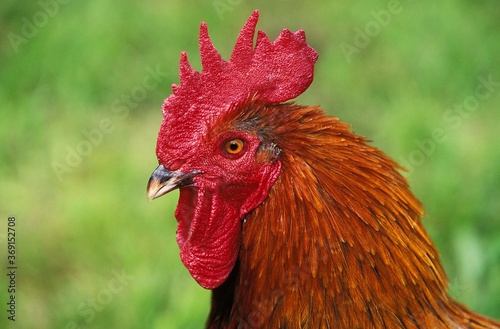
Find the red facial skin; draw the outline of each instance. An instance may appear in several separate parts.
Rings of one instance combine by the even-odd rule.
[[[168,170],[170,166],[181,172],[189,172],[195,170],[201,173],[194,178],[194,186],[180,188],[180,196],[175,215],[178,221],[177,239],[180,249],[181,260],[198,283],[206,289],[212,289],[223,283],[233,268],[238,255],[241,236],[241,221],[247,213],[262,203],[279,175],[281,163],[277,160],[265,163],[257,156],[261,141],[256,135],[248,132],[233,130],[215,134],[210,134],[196,143],[191,143],[190,148],[191,152],[181,165],[178,159],[171,162],[169,156],[160,161]],[[225,149],[225,143],[235,139],[243,141],[244,146],[238,154],[229,154]]]

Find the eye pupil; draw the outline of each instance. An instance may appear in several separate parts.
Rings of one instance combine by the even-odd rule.
[[[239,139],[234,139],[227,141],[224,145],[224,149],[227,154],[232,155],[236,155],[243,151],[244,145],[245,145],[243,140]]]
[[[230,150],[234,151],[238,150],[239,146],[238,143],[237,143],[233,141],[234,142],[231,142],[229,146]]]

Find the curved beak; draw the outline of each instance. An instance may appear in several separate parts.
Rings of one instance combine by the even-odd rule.
[[[148,199],[152,200],[161,196],[177,188],[193,185],[194,181],[193,178],[200,173],[197,171],[186,172],[172,171],[167,170],[163,165],[159,165],[152,174],[148,182],[146,191]]]

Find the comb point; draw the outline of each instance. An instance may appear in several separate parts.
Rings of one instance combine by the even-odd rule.
[[[258,31],[255,49],[253,45],[256,27],[260,13],[256,10],[252,13],[239,34],[229,61],[224,61],[210,39],[206,22],[200,24],[199,44],[202,67],[201,72],[194,70],[188,60],[186,52],[181,52],[179,68],[181,83],[172,85],[173,93],[165,101],[163,106],[164,122],[160,131],[162,142],[167,144],[180,137],[178,129],[185,129],[179,122],[184,122],[185,115],[189,113],[190,126],[205,130],[206,122],[226,111],[233,110],[253,96],[263,102],[272,103],[286,102],[302,94],[313,81],[314,65],[318,57],[316,51],[307,44],[304,31],[300,30],[294,33],[285,28],[274,41],[270,41],[265,32]]]
[[[253,49],[253,41],[255,33],[255,29],[259,18],[259,13],[256,9],[251,15],[247,21],[242,28],[236,42],[231,56],[229,62],[241,61],[250,60],[252,55]]]
[[[181,85],[186,83],[194,78],[197,72],[192,68],[188,60],[188,58],[187,53],[183,51],[184,52],[181,52],[179,69],[180,73],[180,79]]]
[[[207,71],[220,69],[220,67],[224,62],[222,59],[220,54],[214,46],[209,36],[207,24],[204,22],[200,24],[199,41],[199,47],[201,59],[202,67],[202,71]]]

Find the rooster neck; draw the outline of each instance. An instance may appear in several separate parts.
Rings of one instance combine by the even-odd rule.
[[[377,149],[366,144],[363,138],[355,135],[343,124],[336,119],[325,116],[318,108],[304,108],[295,122],[290,115],[291,123],[275,123],[274,139],[282,149],[282,171],[264,203],[249,214],[243,225],[243,240],[237,265],[226,282],[214,291],[212,308],[208,328],[499,328],[495,323],[471,313],[446,295],[446,278],[436,250],[421,224],[422,209],[419,202],[410,192],[406,181],[397,171],[398,166]]]

